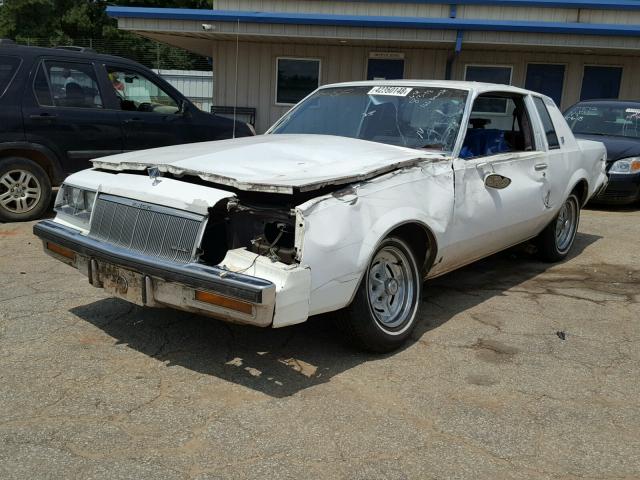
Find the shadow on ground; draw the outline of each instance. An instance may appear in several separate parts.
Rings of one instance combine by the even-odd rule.
[[[101,329],[117,341],[171,366],[178,365],[191,370],[210,375],[277,397],[284,397],[329,380],[334,376],[365,362],[375,360],[381,357],[356,351],[345,343],[329,318],[325,316],[312,318],[304,324],[275,330],[228,324],[220,321],[167,309],[141,308],[120,300],[111,298],[74,308],[71,312]],[[417,340],[428,331],[438,327],[455,315],[532,278],[546,270],[551,265],[536,261],[529,251],[531,247],[524,245],[508,250],[426,283],[424,302],[448,305],[446,311],[436,316],[425,314],[412,337]],[[577,255],[586,247],[602,237],[578,233],[572,255]]]

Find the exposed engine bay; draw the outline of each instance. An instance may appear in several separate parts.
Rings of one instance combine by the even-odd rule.
[[[288,264],[295,263],[299,258],[294,244],[295,238],[295,212],[282,204],[274,205],[259,203],[249,203],[245,200],[241,201],[236,198],[223,199],[209,210],[209,220],[202,239],[200,250],[200,260],[207,264],[216,265],[223,260],[228,250],[243,248],[259,255],[265,256],[272,260]]]

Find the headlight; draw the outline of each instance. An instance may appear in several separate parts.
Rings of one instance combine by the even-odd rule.
[[[58,215],[64,216],[66,220],[82,228],[88,229],[92,210],[96,196],[96,192],[64,184],[60,189],[56,198],[54,209]]]
[[[640,157],[631,157],[624,159],[618,160],[614,162],[609,171],[609,173],[624,174],[630,174],[640,172]]]

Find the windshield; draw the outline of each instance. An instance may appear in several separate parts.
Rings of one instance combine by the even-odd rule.
[[[273,128],[270,133],[277,134],[318,134],[342,136],[413,148],[430,149],[449,153],[453,150],[463,116],[467,95],[467,91],[444,88],[438,88],[386,86],[359,86],[321,89],[293,109],[279,122]]]
[[[640,138],[640,107],[636,106],[632,107],[621,105],[580,104],[573,107],[565,113],[565,119],[574,133],[579,134],[587,134],[621,136],[635,138]]]

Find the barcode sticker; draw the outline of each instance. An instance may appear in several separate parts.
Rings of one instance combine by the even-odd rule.
[[[370,95],[378,95],[401,96],[403,97],[408,95],[412,91],[412,87],[387,86],[376,86],[371,89],[368,93]]]
[[[628,108],[624,111],[627,113],[640,113],[640,109],[632,108]]]

